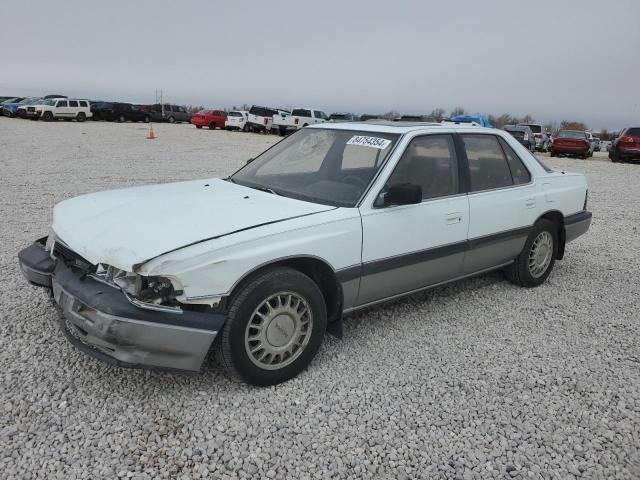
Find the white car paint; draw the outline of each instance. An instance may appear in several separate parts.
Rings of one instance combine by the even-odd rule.
[[[92,117],[92,113],[90,110],[90,102],[85,99],[60,98],[56,99],[53,99],[49,102],[43,102],[43,104],[36,107],[36,114],[42,119],[47,113],[51,113],[54,119],[76,119],[80,113],[84,114],[85,119]]]
[[[323,112],[317,109],[311,108],[294,108],[290,115],[274,115],[271,126],[272,129],[277,130],[296,130],[307,126],[324,123],[329,121],[328,116]]]
[[[225,122],[225,128],[235,130],[243,130],[247,121],[248,115],[248,111],[239,110],[237,111],[230,111]],[[233,113],[241,114],[235,116],[229,115]]]
[[[476,241],[486,235],[531,225],[543,213],[554,210],[565,216],[582,211],[587,183],[582,175],[546,171],[517,140],[504,131],[460,125],[438,125],[400,126],[364,123],[315,125],[309,128],[326,128],[372,132],[402,133],[401,139],[356,208],[335,207],[300,201],[212,179],[102,192],[64,201],[55,207],[53,229],[57,237],[92,263],[103,263],[144,275],[159,275],[171,278],[185,290],[179,300],[184,303],[212,303],[231,292],[238,282],[251,272],[271,262],[292,257],[312,257],[322,260],[335,271],[434,247],[442,247],[462,241]],[[422,201],[418,204],[379,209],[374,204],[386,181],[409,142],[418,135],[455,132],[499,135],[517,153],[531,174],[531,182],[524,185]],[[357,297],[357,281],[353,291],[345,295],[345,311],[375,300],[375,286],[362,298]],[[463,254],[456,269],[462,272],[469,268]]]

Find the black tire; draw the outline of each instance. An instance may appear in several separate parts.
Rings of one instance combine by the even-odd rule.
[[[52,112],[48,111],[47,111],[43,113],[42,119],[45,121],[53,121],[54,119]]]
[[[120,116],[119,114],[118,121],[119,123],[123,123],[127,121],[126,120],[125,116],[121,114]]]
[[[558,251],[558,225],[551,221],[546,219],[541,219],[535,224],[526,241],[522,251],[511,265],[505,268],[505,274],[508,280],[517,285],[530,288],[539,286],[547,279],[553,269]],[[547,232],[551,236],[553,243],[550,253],[551,257],[548,264],[542,273],[537,275],[532,274],[530,263],[530,257],[534,243],[543,232]]]
[[[610,158],[613,163],[617,163],[620,162],[620,158],[617,152],[615,150],[611,152],[610,153]]]
[[[172,124],[175,123],[175,118],[172,116],[171,115],[168,119],[168,122]]]
[[[245,124],[242,129],[243,132],[248,132],[249,130],[249,128],[247,124],[245,122]]]
[[[216,125],[215,122],[211,122],[208,127],[210,130],[214,130],[216,129]]]
[[[550,153],[551,158],[552,157],[556,157],[556,153],[552,150]]]
[[[150,121],[150,117],[147,115],[145,115],[143,121],[145,123],[149,123]]]
[[[84,122],[86,119],[86,114],[83,112],[79,112],[76,117],[76,121],[79,122]]]
[[[262,272],[245,282],[229,303],[228,318],[216,341],[216,355],[221,365],[230,376],[254,385],[274,385],[293,378],[306,368],[319,350],[326,330],[327,316],[323,295],[315,282],[300,272],[289,268],[277,267]],[[252,360],[246,346],[251,343],[250,339],[245,345],[245,337],[250,330],[248,326],[254,317],[254,312],[272,296],[282,292],[290,293],[304,299],[311,315],[311,326],[305,345],[293,353],[293,360],[284,358],[284,362],[291,362],[280,368],[274,369],[262,368]],[[283,315],[278,315],[269,320],[262,320],[270,325],[274,320]],[[265,322],[265,345],[269,345],[266,339],[268,330]],[[281,328],[277,324],[275,328]]]

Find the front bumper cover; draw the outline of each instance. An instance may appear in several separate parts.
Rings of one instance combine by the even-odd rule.
[[[56,303],[62,311],[61,326],[69,341],[82,351],[103,361],[123,367],[138,368],[154,368],[195,371],[199,370],[215,337],[226,321],[225,315],[182,310],[173,312],[151,310],[134,306],[120,290],[98,281],[50,257],[44,246],[46,239],[41,239],[19,253],[20,266],[27,279],[33,284],[50,288]]]

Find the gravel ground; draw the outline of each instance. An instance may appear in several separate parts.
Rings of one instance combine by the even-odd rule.
[[[47,123],[0,118],[0,477],[25,479],[122,478],[547,478],[640,478],[640,334],[639,330],[640,240],[640,165],[610,164],[604,156],[592,160],[546,159],[553,167],[587,173],[590,185],[590,207],[595,217],[589,233],[572,244],[545,285],[529,290],[512,286],[498,272],[420,294],[347,318],[343,340],[329,337],[308,371],[278,387],[254,388],[228,380],[212,360],[198,376],[121,369],[105,365],[74,350],[64,339],[55,322],[56,313],[45,291],[26,284],[16,262],[17,251],[48,230],[52,205],[65,198],[101,189],[227,174],[275,141],[276,137],[195,129],[189,125],[157,125],[158,140],[148,142],[143,124]]]

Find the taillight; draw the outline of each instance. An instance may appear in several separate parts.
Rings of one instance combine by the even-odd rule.
[[[267,125],[268,123],[268,118],[265,117],[263,121],[264,125]]]
[[[298,125],[299,121],[299,118],[296,117],[294,120],[294,124],[297,125]]]
[[[630,136],[626,136],[627,135],[620,137],[620,138],[619,142],[626,143],[634,143],[634,138]]]
[[[524,136],[524,141],[528,141],[529,139],[529,137],[527,133],[525,133]]]

